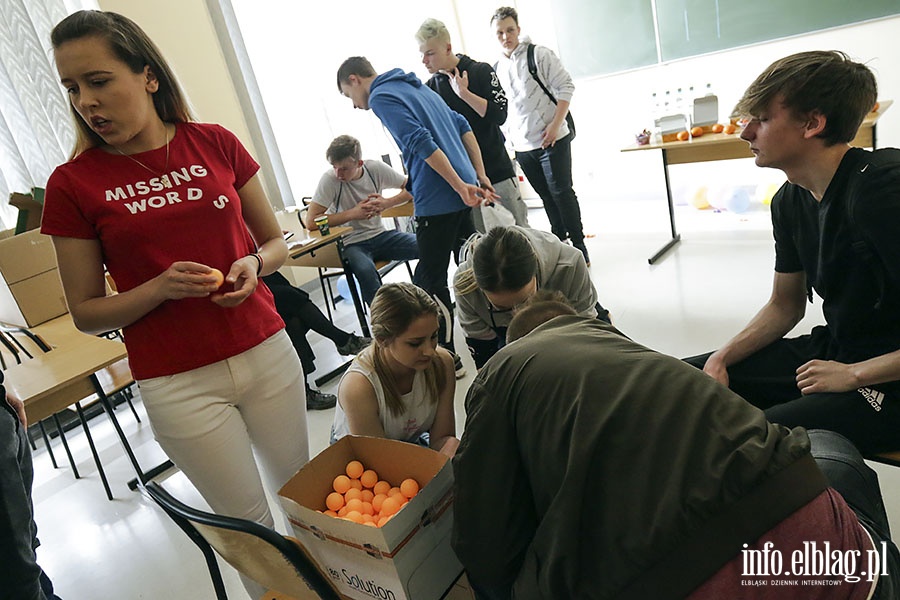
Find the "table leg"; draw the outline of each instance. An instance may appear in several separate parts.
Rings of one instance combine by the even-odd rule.
[[[337,242],[337,247],[351,296],[357,315],[360,325],[363,337],[370,337],[371,335],[365,315],[362,301],[357,287],[355,278],[352,273],[349,267],[349,263],[345,260],[343,251],[344,247],[343,241],[339,239]]]
[[[648,259],[648,263],[652,265],[662,258],[665,254],[679,242],[681,238],[676,229],[674,207],[670,182],[668,167],[667,151],[662,148],[662,156],[667,197],[670,224],[671,234],[671,239],[658,251],[653,256]]]
[[[114,409],[108,397],[103,390],[102,386],[94,373],[90,378],[96,393],[102,405],[113,425],[123,447],[137,475],[137,478],[128,482],[129,489],[134,490],[138,488],[138,483],[143,484],[150,480],[161,473],[173,467],[173,463],[168,460],[150,470],[145,472],[141,467],[114,413]]]

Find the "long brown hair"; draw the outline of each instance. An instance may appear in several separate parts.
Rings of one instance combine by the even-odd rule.
[[[384,353],[384,348],[406,331],[415,320],[423,316],[432,315],[439,316],[437,304],[424,290],[410,283],[399,282],[384,285],[379,288],[370,307],[372,331],[374,342],[359,358],[364,364],[368,363],[380,380],[384,393],[386,406],[395,417],[405,412],[395,377],[389,368]],[[445,364],[436,354],[434,359],[424,372],[428,401],[434,404],[438,403],[440,389],[446,377]]]
[[[152,96],[157,115],[165,122],[174,123],[194,121],[187,100],[173,72],[155,44],[139,26],[128,18],[116,13],[91,10],[82,10],[71,14],[55,26],[51,33],[51,41],[54,51],[67,42],[88,37],[95,37],[105,40],[116,57],[126,64],[133,73],[140,73],[148,66],[159,83],[158,89]],[[76,126],[76,142],[70,158],[79,154],[92,147],[104,145],[105,141],[91,129],[70,103],[70,110]]]

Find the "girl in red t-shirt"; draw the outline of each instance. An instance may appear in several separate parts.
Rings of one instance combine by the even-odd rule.
[[[194,123],[181,89],[157,47],[135,23],[114,13],[82,10],[61,21],[50,34],[57,68],[76,122],[77,139],[71,160],[57,168],[48,181],[42,231],[52,236],[70,313],[79,330],[92,333],[123,328],[131,366],[158,442],[217,512],[274,525],[251,447],[256,449],[275,485],[279,487],[309,459],[302,369],[268,290],[257,277],[274,272],[288,256],[286,246],[257,174],[259,167],[232,133],[218,126]],[[106,296],[104,270],[116,281],[119,294]]]

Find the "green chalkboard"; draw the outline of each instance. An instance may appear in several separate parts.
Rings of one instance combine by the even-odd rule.
[[[900,0],[657,0],[657,13],[662,61],[666,61],[829,28],[896,14],[900,14]]]
[[[574,78],[615,72],[655,64],[658,59],[651,4],[650,0],[554,0],[554,15],[561,61]]]
[[[561,59],[573,76],[582,77],[608,74],[667,61],[883,17],[900,14],[900,0],[553,0],[555,22]],[[656,24],[660,43],[657,49]],[[656,6],[656,23],[653,10],[654,1]]]

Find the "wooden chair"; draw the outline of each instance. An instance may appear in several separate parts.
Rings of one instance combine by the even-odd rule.
[[[286,537],[260,524],[247,520],[217,515],[192,508],[175,499],[157,482],[149,482],[143,487],[150,496],[194,542],[204,555],[218,600],[227,600],[224,584],[213,549],[227,562],[240,572],[272,590],[264,597],[288,600],[339,599],[340,595],[322,575],[300,545],[292,538]]]

